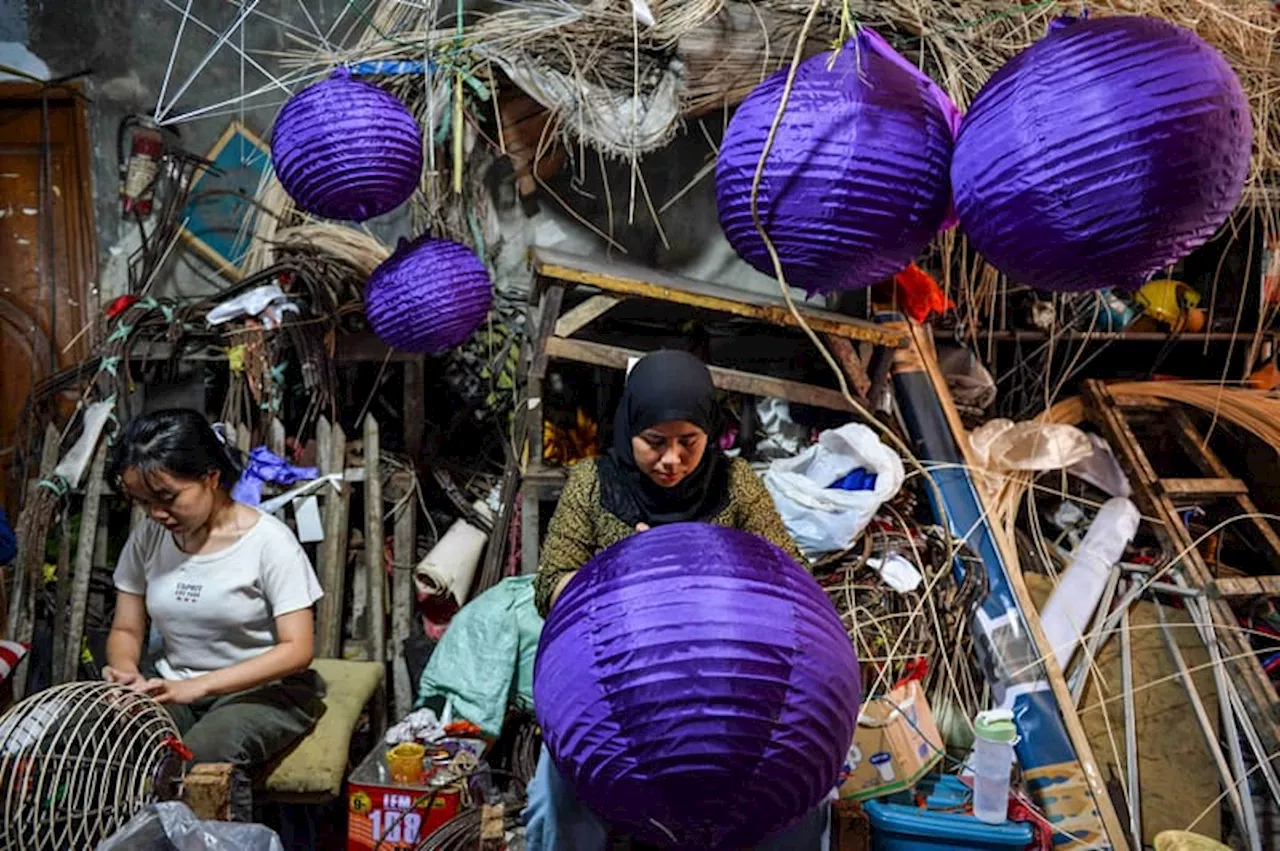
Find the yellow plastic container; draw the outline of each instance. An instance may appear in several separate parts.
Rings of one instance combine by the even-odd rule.
[[[425,749],[422,744],[408,742],[397,745],[387,751],[386,758],[389,772],[393,781],[397,783],[415,785],[421,782],[424,771],[424,763]]]

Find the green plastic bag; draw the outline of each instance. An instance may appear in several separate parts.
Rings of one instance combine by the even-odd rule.
[[[455,718],[465,719],[479,726],[486,735],[500,735],[509,704],[527,711],[532,709],[533,675],[538,643],[543,623],[534,606],[533,576],[508,577],[463,607],[453,619],[431,656],[420,678],[417,706],[434,696],[444,697]]]

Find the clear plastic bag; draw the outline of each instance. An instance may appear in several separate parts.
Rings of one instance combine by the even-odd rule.
[[[265,825],[232,822],[200,821],[186,804],[176,801],[153,804],[140,811],[116,833],[98,845],[97,851],[283,851],[283,846],[277,834]]]

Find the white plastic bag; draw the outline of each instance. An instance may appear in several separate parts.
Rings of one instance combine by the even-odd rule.
[[[208,821],[199,820],[187,805],[178,801],[154,803],[139,812],[116,833],[97,846],[97,851],[219,851],[284,851],[277,833],[260,824]]]
[[[867,426],[851,423],[837,429],[823,432],[817,443],[795,457],[773,462],[763,476],[764,483],[771,494],[787,528],[805,555],[810,557],[846,549],[855,541],[883,503],[897,493],[904,480],[904,470],[898,454],[882,443],[876,434]],[[850,491],[830,488],[832,484],[860,467],[877,475],[874,490]]]

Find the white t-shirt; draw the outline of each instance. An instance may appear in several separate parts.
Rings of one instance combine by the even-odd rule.
[[[156,663],[157,672],[166,679],[184,679],[219,670],[260,655],[278,644],[274,618],[310,607],[324,595],[307,556],[291,530],[271,515],[261,514],[254,526],[232,545],[215,553],[193,555],[182,552],[166,528],[149,520],[136,527],[127,540],[114,573],[114,585],[120,591],[144,596],[147,612],[163,640],[162,656]]]

